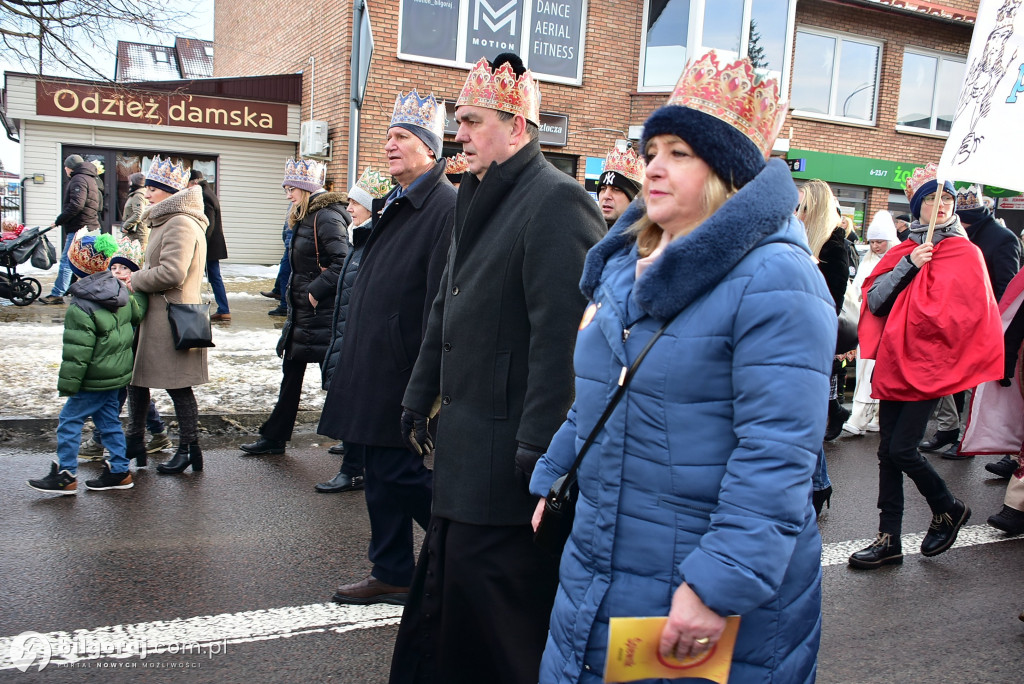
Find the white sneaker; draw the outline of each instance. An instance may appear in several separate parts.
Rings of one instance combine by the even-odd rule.
[[[849,422],[844,423],[842,428],[843,432],[849,433],[850,435],[857,436],[861,435],[863,432],[862,430]]]
[[[866,426],[865,431],[869,432],[873,432],[875,433],[879,432],[879,422],[871,422]]]

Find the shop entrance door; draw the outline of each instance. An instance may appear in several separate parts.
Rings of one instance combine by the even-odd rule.
[[[98,175],[98,188],[103,198],[102,209],[98,215],[102,233],[110,233],[113,225],[119,214],[117,190],[116,155],[112,150],[78,146],[62,145],[61,161],[71,154],[78,154],[87,162],[100,162],[97,167]],[[62,196],[69,180],[66,174],[62,172]]]

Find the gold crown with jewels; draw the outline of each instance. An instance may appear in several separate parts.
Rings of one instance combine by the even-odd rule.
[[[439,103],[433,94],[421,98],[414,88],[406,95],[399,94],[396,98],[390,125],[403,124],[414,125],[429,131],[441,139],[443,138],[446,119],[446,111],[443,103]]]
[[[908,199],[912,199],[919,188],[929,181],[937,180],[938,165],[933,162],[929,162],[925,166],[916,168],[906,182],[905,189],[905,194]]]
[[[611,172],[621,174],[638,185],[642,185],[646,166],[644,160],[638,156],[634,149],[629,148],[623,152],[616,147],[606,156],[604,168],[601,175],[603,179],[605,174]]]
[[[326,166],[322,163],[314,160],[289,158],[286,162],[284,178],[282,185],[289,185],[314,192],[314,188],[322,187],[325,177]]]
[[[449,175],[461,174],[467,171],[469,167],[468,163],[468,159],[465,153],[461,152],[446,158],[446,169],[445,173]]]
[[[716,52],[712,50],[692,62],[684,69],[667,104],[694,109],[715,117],[732,126],[752,141],[767,159],[784,122],[787,111],[786,103],[779,98],[778,84],[775,79],[765,78],[756,73],[749,58],[744,57],[732,63],[721,66]]]
[[[482,57],[472,68],[456,103],[456,107],[467,105],[493,109],[515,115],[520,114],[527,120],[539,126],[540,93],[531,71],[527,70],[518,79],[510,63],[505,62],[493,72],[487,59]]]
[[[361,175],[355,186],[365,191],[372,197],[378,199],[384,197],[392,190],[393,186],[392,179],[376,170],[367,167]]]

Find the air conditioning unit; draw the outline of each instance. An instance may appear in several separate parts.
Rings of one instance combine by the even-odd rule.
[[[328,138],[328,125],[326,121],[302,121],[300,132],[300,155],[304,157],[330,157],[330,144]]]

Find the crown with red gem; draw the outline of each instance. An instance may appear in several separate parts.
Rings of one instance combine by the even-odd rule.
[[[750,60],[745,57],[724,66],[720,65],[717,53],[712,50],[690,63],[682,73],[667,104],[691,108],[722,120],[749,138],[767,159],[784,122],[787,110],[785,102],[780,100],[778,85],[775,79],[767,79],[756,73]]]
[[[446,158],[446,174],[451,175],[461,174],[467,171],[469,167],[468,163],[468,159],[465,153],[461,152]]]
[[[518,79],[511,64],[506,62],[493,71],[487,58],[481,58],[472,68],[456,103],[456,107],[467,105],[493,109],[515,115],[520,114],[527,120],[539,126],[540,91],[531,71],[527,69]]]
[[[396,98],[389,128],[398,124],[414,125],[424,129],[436,135],[439,139],[443,138],[446,119],[446,112],[443,102],[439,103],[433,94],[421,98],[414,88],[406,95],[399,94]]]
[[[602,177],[607,173],[611,172],[621,174],[639,186],[643,184],[645,169],[645,163],[631,147],[622,152],[617,146],[606,157]]]
[[[934,162],[930,162],[923,167],[916,168],[906,183],[905,190],[905,194],[908,199],[912,199],[917,191],[926,183],[930,181],[935,181],[937,178],[938,165]]]

